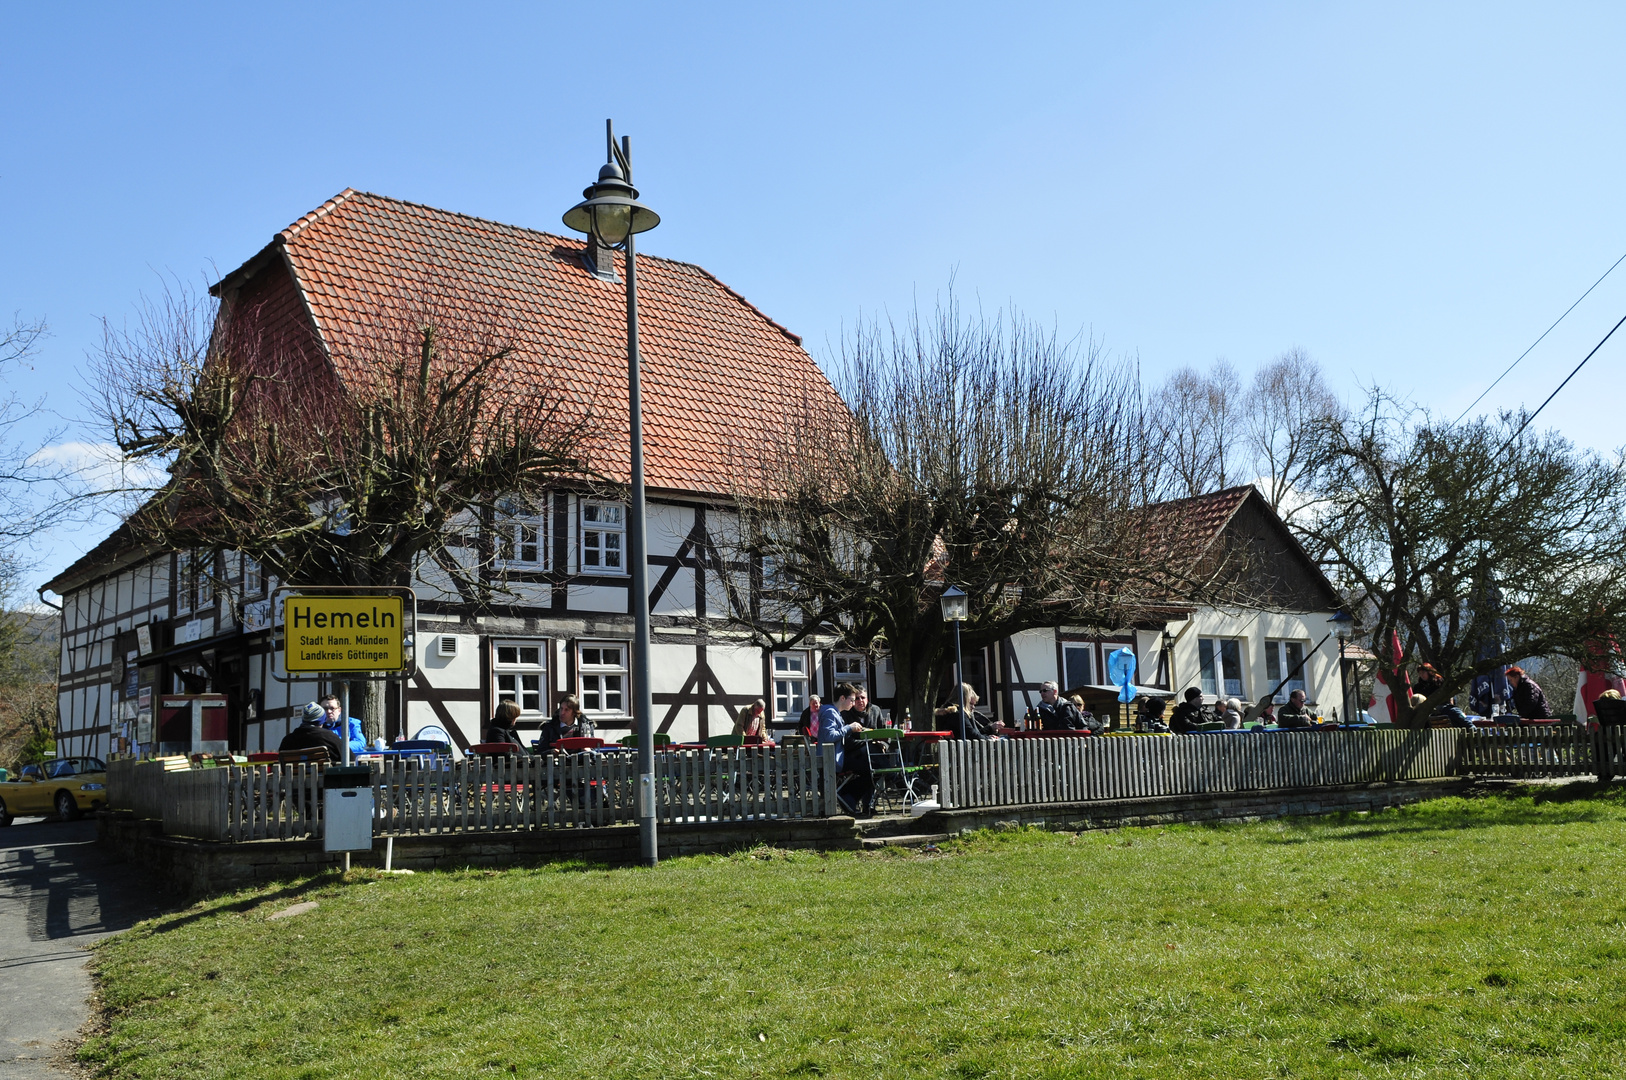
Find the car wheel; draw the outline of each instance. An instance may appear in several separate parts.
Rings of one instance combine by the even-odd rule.
[[[79,811],[72,794],[66,791],[59,791],[55,799],[55,803],[58,819],[65,822],[76,820],[79,816]]]
[[[0,799],[0,827],[9,826],[12,822],[12,816],[6,806],[3,799]]]

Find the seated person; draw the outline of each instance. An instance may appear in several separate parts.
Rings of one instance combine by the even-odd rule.
[[[862,725],[844,720],[843,713],[853,708],[859,696],[859,689],[850,682],[837,685],[835,702],[820,707],[817,735],[819,744],[834,744],[837,772],[850,774],[839,795],[842,804],[853,814],[872,814],[874,806],[874,783],[867,753],[862,746],[854,745],[854,737],[863,730]]]
[[[498,703],[492,717],[487,724],[483,741],[490,743],[510,743],[523,747],[524,744],[518,731],[514,726],[521,712],[520,708],[513,700],[503,700]]]
[[[765,715],[765,700],[758,699],[742,709],[734,724],[733,733],[742,736],[745,744],[771,744],[767,734]]]
[[[1423,663],[1413,684],[1414,692],[1419,696],[1426,698],[1443,686],[1443,679],[1432,664]]]
[[[854,684],[859,692],[853,707],[843,712],[843,719],[851,723],[858,723],[862,728],[873,730],[882,727],[881,711],[879,707],[870,703],[866,686]]]
[[[1071,701],[1060,698],[1058,684],[1052,680],[1041,683],[1039,704],[1028,709],[1024,719],[1029,728],[1047,731],[1070,730],[1082,730],[1084,725],[1080,711]]]
[[[538,750],[544,753],[550,751],[554,743],[561,739],[579,737],[582,732],[579,701],[572,695],[561,701],[551,717],[542,727]]]
[[[798,724],[801,734],[810,739],[817,739],[818,718],[821,710],[821,699],[817,694],[809,696],[807,705],[801,713]]]
[[[1511,666],[1506,671],[1506,678],[1511,691],[1511,702],[1521,719],[1552,719],[1552,713],[1544,692],[1538,684],[1527,676],[1523,669],[1517,666]]]
[[[287,733],[278,746],[279,752],[306,750],[322,747],[328,751],[329,760],[335,762],[342,761],[344,744],[337,731],[326,727],[326,711],[318,702],[309,702],[300,712],[302,724]]]
[[[1170,731],[1170,726],[1165,720],[1166,699],[1160,698],[1151,698],[1146,701],[1143,707],[1142,718],[1142,730],[1161,733]]]
[[[1313,726],[1314,719],[1305,705],[1306,696],[1304,691],[1295,689],[1291,693],[1288,703],[1276,710],[1276,726],[1287,728],[1304,728]]]
[[[337,733],[342,740],[347,737],[352,755],[366,753],[367,745],[361,722],[357,718],[343,716],[343,706],[339,697],[333,694],[328,694],[318,700],[325,713],[324,726]]]
[[[990,717],[976,712],[975,707],[980,699],[968,683],[961,686],[968,716],[962,720],[958,701],[936,711],[937,729],[951,731],[955,739],[978,741],[989,741],[1002,738],[998,733],[998,724]]]
[[[1182,702],[1174,708],[1169,720],[1169,729],[1176,733],[1186,733],[1194,730],[1196,726],[1207,722],[1202,701],[1202,691],[1196,687],[1189,687],[1184,693]]]
[[[1082,696],[1075,693],[1067,699],[1078,711],[1082,730],[1087,730],[1094,734],[1099,734],[1107,728],[1106,721],[1096,716],[1088,709]]]

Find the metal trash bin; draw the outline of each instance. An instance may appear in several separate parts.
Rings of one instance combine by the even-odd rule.
[[[371,769],[368,765],[354,766],[330,766],[323,773],[324,817],[324,852],[366,851],[372,849],[374,806]]]

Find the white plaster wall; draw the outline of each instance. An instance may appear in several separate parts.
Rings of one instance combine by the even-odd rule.
[[[1057,632],[1053,629],[1046,628],[1020,632],[1009,639],[1007,645],[1012,660],[1011,675],[1017,681],[1034,684],[1050,681],[1060,681],[1057,654]],[[1037,691],[1013,693],[1013,715],[1019,718],[1039,700]]]
[[[1264,642],[1271,639],[1302,641],[1309,656],[1305,666],[1305,679],[1310,699],[1327,715],[1340,704],[1336,635],[1326,640],[1317,651],[1310,652],[1333,627],[1329,620],[1333,612],[1285,613],[1245,609],[1241,610],[1198,608],[1187,625],[1171,625],[1171,631],[1179,633],[1174,659],[1176,696],[1187,687],[1200,685],[1199,638],[1236,638],[1241,646],[1244,680],[1244,700],[1256,700],[1274,686],[1267,678]]]
[[[572,610],[625,614],[628,609],[628,589],[587,584],[573,584],[568,587],[569,605]]]

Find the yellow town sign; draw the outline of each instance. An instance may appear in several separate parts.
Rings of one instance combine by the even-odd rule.
[[[404,666],[403,598],[399,595],[353,595],[317,596],[289,595],[284,603],[284,671],[297,672],[400,671]]]

